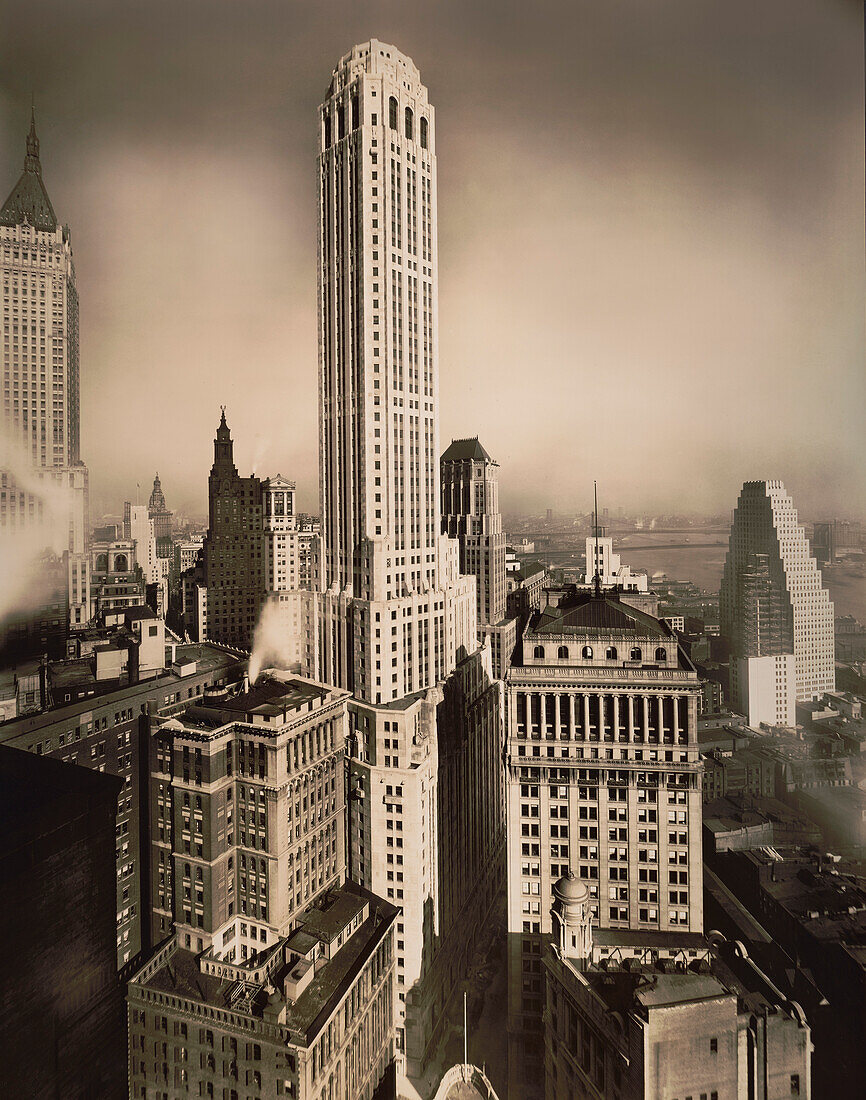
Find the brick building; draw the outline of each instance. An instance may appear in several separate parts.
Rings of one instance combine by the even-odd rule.
[[[344,1097],[369,1100],[393,1064],[394,932],[397,908],[351,883],[324,895],[302,915],[293,931],[244,961],[218,960],[209,953],[195,955],[173,939],[129,983],[129,1095],[135,1098],[195,1096],[263,1100],[284,1096],[299,1100]]]
[[[345,802],[343,765],[348,693],[306,680],[274,675],[239,693],[212,692],[171,719],[154,718],[151,742],[151,779],[152,893],[161,928],[168,932],[173,923],[183,947],[240,963],[280,938],[310,901],[341,882],[345,875]]]
[[[206,689],[235,681],[241,675],[237,656],[210,645],[175,646],[172,663],[152,679],[131,684],[126,677],[98,685],[100,691],[84,699],[18,718],[0,725],[0,743],[119,776],[123,781],[116,808],[116,945],[118,969],[134,964],[141,952],[147,953],[167,935],[168,927],[159,915],[152,922],[151,911],[155,901],[150,892],[150,838],[146,827],[150,776],[149,743],[149,714],[175,708],[200,697]]]

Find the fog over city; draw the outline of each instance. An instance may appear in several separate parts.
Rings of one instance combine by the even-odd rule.
[[[71,225],[81,303],[82,456],[90,468],[92,514],[115,510],[159,469],[166,494],[178,509],[204,514],[213,433],[224,402],[241,472],[282,473],[298,481],[299,507],[317,511],[315,113],[336,58],[352,43],[374,35],[405,50],[418,65],[438,111],[441,439],[478,434],[501,466],[503,510],[588,509],[591,479],[598,476],[608,503],[634,510],[728,510],[744,478],[782,477],[802,513],[860,513],[864,507],[863,54],[859,4],[837,0],[708,4],[685,0],[460,4],[228,2],[128,4],[36,0],[6,7],[0,46],[0,129],[8,190],[20,169],[32,91],[35,95],[44,176],[60,220]]]

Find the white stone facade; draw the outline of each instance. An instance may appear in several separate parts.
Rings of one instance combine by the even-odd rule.
[[[392,47],[374,40],[356,47],[338,63],[320,113],[319,202],[319,355],[323,621],[320,677],[352,688],[357,698],[378,706],[433,686],[453,669],[459,647],[474,648],[476,635],[475,578],[460,577],[458,549],[440,534],[435,114],[414,63]]]
[[[24,172],[0,212],[0,280],[3,292],[2,419],[4,441],[11,453],[0,460],[0,534],[31,535],[35,552],[40,540],[58,553],[68,554],[69,620],[72,627],[86,622],[89,609],[89,581],[87,565],[88,511],[87,471],[80,459],[78,296],[68,228],[58,224],[43,184],[35,126],[31,124]]]
[[[737,678],[738,658],[793,654],[795,701],[800,702],[814,699],[835,688],[834,610],[795,507],[780,480],[745,482],[734,515],[720,593],[720,628],[731,644],[732,692],[736,698],[742,696]]]

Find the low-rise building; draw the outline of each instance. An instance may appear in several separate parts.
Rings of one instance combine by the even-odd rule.
[[[652,943],[634,941],[602,957],[591,924],[588,887],[570,874],[554,884],[553,940],[544,960],[546,984],[544,1093],[546,1100],[565,1100],[577,1096],[599,1100],[674,1100],[703,1097],[707,1100],[749,1100],[811,1095],[811,1032],[800,1007],[781,998],[763,973],[720,936],[713,937],[712,947],[678,942],[677,933],[657,934]]]
[[[211,950],[196,954],[173,939],[129,982],[129,1096],[136,1098],[164,1095],[290,1097],[294,1100],[335,1097],[369,1100],[394,1060],[395,928],[397,908],[352,883],[346,883],[306,910],[289,933],[245,960],[230,960]]]

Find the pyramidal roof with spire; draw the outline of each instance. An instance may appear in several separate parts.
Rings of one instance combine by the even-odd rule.
[[[0,211],[0,225],[11,226],[27,223],[37,229],[52,232],[57,229],[57,219],[43,182],[39,151],[39,141],[36,134],[35,119],[35,110],[32,110],[30,131],[27,138],[24,171]]]

